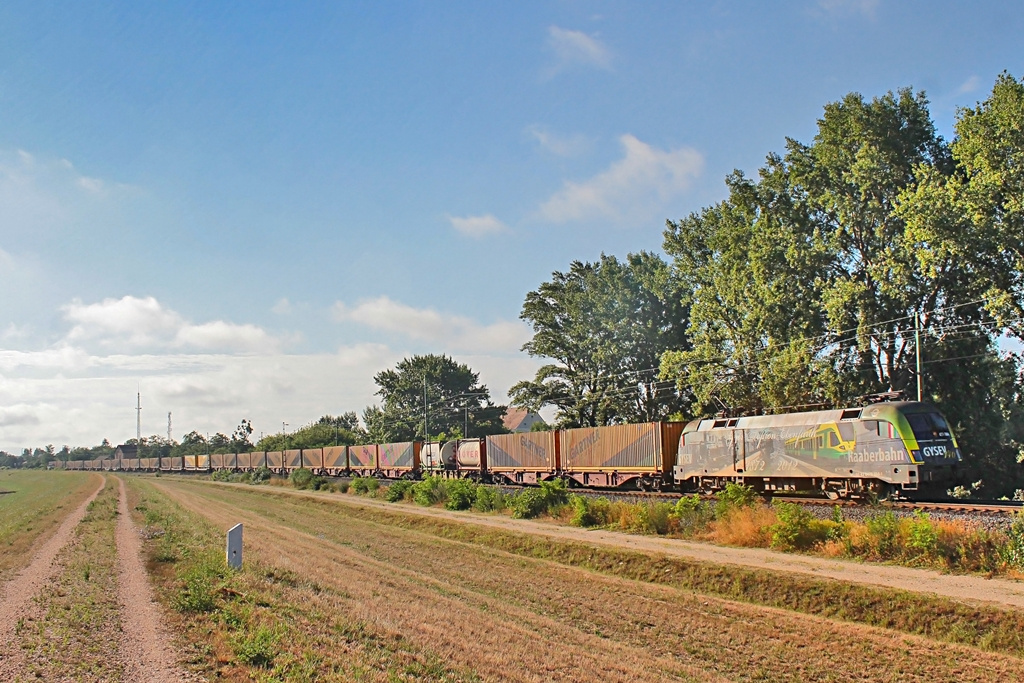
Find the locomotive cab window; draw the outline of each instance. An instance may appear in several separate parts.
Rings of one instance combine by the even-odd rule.
[[[922,414],[908,414],[906,417],[910,425],[915,437],[919,441],[925,441],[949,438],[949,430],[944,420],[939,415],[920,413]]]
[[[839,440],[835,432],[829,432],[829,446],[834,448],[840,444]]]

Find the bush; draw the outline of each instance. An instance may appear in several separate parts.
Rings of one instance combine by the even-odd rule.
[[[415,484],[412,489],[413,500],[419,505],[428,506],[447,501],[447,481],[441,477],[432,475]]]
[[[519,519],[526,519],[533,518],[545,513],[552,514],[570,501],[565,480],[557,479],[550,481],[542,481],[537,489],[526,489],[517,495],[510,497],[509,506],[512,510],[512,517]]]
[[[714,517],[712,506],[705,502],[697,495],[683,496],[676,502],[672,515],[678,532],[685,535],[693,535],[705,531]]]
[[[410,480],[400,480],[390,485],[385,491],[384,498],[389,502],[398,502],[406,498],[407,494],[411,497],[411,490],[416,483]]]
[[[1003,547],[1001,555],[1003,562],[1009,567],[1019,571],[1024,569],[1024,512],[1019,512],[1014,514],[1013,520],[1007,534],[1007,541]]]
[[[371,481],[377,485],[372,489],[375,490],[379,487],[379,483],[375,478],[369,477],[359,477],[357,476],[352,479],[348,490],[353,493],[362,495],[370,492],[371,488]]]
[[[476,493],[476,498],[473,506],[475,510],[482,512],[487,512],[504,510],[506,506],[505,496],[500,489],[496,487],[486,486],[478,486]]]
[[[898,549],[899,523],[893,512],[886,511],[880,513],[868,515],[865,520],[866,539],[869,551],[881,559],[887,559],[896,555]]]
[[[213,481],[222,482],[226,482],[231,481],[231,475],[232,473],[227,470],[216,470],[211,474],[210,479]]]
[[[251,473],[250,478],[252,484],[257,485],[268,482],[272,476],[271,470],[265,466],[264,466],[257,469]]]
[[[309,488],[312,482],[314,476],[311,470],[305,468],[301,468],[291,472],[288,479],[291,484],[297,489],[304,490]]]
[[[716,494],[715,518],[720,519],[726,516],[733,510],[739,508],[748,508],[753,506],[759,499],[758,495],[752,487],[733,483],[726,483],[726,488]]]
[[[938,549],[939,534],[929,515],[921,510],[915,510],[912,518],[906,522],[907,531],[906,546],[915,556],[930,558],[934,556]]]
[[[581,527],[592,527],[608,525],[610,519],[609,515],[611,508],[611,503],[607,498],[601,497],[595,499],[580,495],[569,495],[569,502],[572,507],[572,514],[570,520],[570,524]]]
[[[337,487],[339,492],[344,494],[348,492],[350,488],[350,481],[344,480],[339,482]]]
[[[773,507],[778,521],[769,528],[770,540],[770,547],[781,550],[797,550],[806,549],[829,538],[829,532],[835,526],[835,522],[815,519],[807,509],[794,503],[782,502],[776,502]]]
[[[318,491],[323,490],[328,491],[332,491],[336,489],[328,478],[323,476],[315,476],[310,483],[310,489]]]
[[[447,487],[447,500],[444,507],[449,510],[469,510],[475,503],[478,485],[473,481],[465,479],[461,479],[448,482]]]

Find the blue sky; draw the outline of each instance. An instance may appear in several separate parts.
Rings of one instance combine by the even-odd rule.
[[[0,449],[124,440],[134,436],[136,387],[143,391],[143,433],[164,433],[168,410],[174,413],[174,431],[229,431],[245,416],[266,433],[374,402],[372,375],[410,353],[445,352],[474,367],[498,398],[539,364],[517,350],[529,334],[517,316],[526,293],[573,260],[660,247],[663,224],[724,197],[723,177],[735,167],[753,174],[768,152],[782,150],[786,136],[809,141],[823,105],[855,90],[871,97],[906,85],[927,91],[939,131],[950,137],[956,109],[984,98],[999,72],[1024,73],[1023,13],[1015,2],[892,2],[888,0],[805,0],[786,2],[271,3],[267,2],[57,3],[14,1],[0,5],[0,404]]]

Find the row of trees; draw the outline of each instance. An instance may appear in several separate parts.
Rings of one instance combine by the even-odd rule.
[[[726,179],[729,195],[724,201],[667,224],[663,245],[670,263],[648,252],[573,265],[527,296],[521,315],[535,330],[524,351],[553,361],[511,389],[514,403],[535,409],[554,405],[561,426],[595,425],[678,416],[708,415],[723,410],[756,412],[843,405],[869,393],[901,390],[916,395],[918,346],[923,354],[921,378],[925,399],[937,404],[961,428],[971,468],[993,486],[1019,487],[1024,449],[1024,377],[1020,355],[1000,353],[1000,339],[1024,337],[1024,83],[1004,73],[986,101],[958,113],[955,139],[948,143],[936,133],[924,94],[903,90],[868,101],[856,93],[826,106],[811,144],[788,139],[785,154],[771,154],[754,179],[736,171]]]

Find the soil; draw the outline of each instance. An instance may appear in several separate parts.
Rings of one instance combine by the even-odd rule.
[[[83,535],[82,520],[105,487],[102,479],[96,491],[64,519],[56,532],[37,551],[29,564],[0,588],[0,680],[38,679],[55,680],[119,680],[142,683],[167,683],[192,679],[176,665],[176,654],[169,648],[170,638],[163,632],[159,610],[153,599],[140,553],[141,541],[129,514],[123,482],[117,480],[120,488],[116,524],[116,554],[110,546],[97,545],[95,530]],[[76,613],[101,619],[86,636],[52,632],[63,615]],[[103,605],[107,584],[111,592],[109,609]],[[104,522],[95,520],[90,526],[96,528]],[[102,661],[90,664],[98,656]]]
[[[159,607],[154,600],[141,553],[141,543],[138,531],[132,523],[123,480],[118,479],[119,489],[118,518],[116,535],[118,554],[118,598],[121,608],[123,626],[120,641],[120,649],[125,661],[125,680],[152,683],[172,683],[186,679],[183,669],[177,667],[175,655],[166,646],[172,639],[163,627]]]
[[[979,602],[1015,607],[1024,607],[1024,583],[1002,578],[988,578],[980,576],[943,574],[937,571],[778,552],[764,549],[721,546],[684,540],[569,527],[546,521],[518,520],[503,516],[465,513],[344,495],[297,491],[283,488],[275,490],[298,496],[325,497],[348,504],[389,509],[403,512],[459,521],[485,526],[601,545],[662,554],[705,562],[811,575],[816,577],[939,595],[957,600]]]

